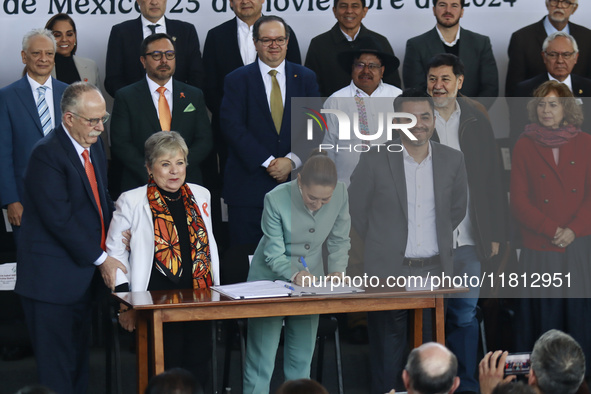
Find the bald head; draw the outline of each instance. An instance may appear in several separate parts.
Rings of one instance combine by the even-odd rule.
[[[408,392],[426,394],[453,393],[459,384],[459,379],[457,376],[457,360],[454,354],[441,344],[430,342],[424,344],[417,348],[412,350],[409,356],[407,364],[403,373],[403,379]]]

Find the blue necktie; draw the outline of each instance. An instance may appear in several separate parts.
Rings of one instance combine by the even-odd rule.
[[[43,134],[46,135],[51,131],[52,125],[51,121],[51,117],[48,105],[45,98],[45,95],[47,87],[45,86],[41,86],[37,88],[39,96],[37,103],[37,107],[40,120],[42,126]]]

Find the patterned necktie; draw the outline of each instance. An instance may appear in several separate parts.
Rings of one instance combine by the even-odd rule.
[[[278,82],[276,76],[278,72],[275,70],[270,70],[269,73],[272,79],[272,86],[270,98],[271,115],[278,135],[280,133],[284,108],[282,99],[281,90]]]
[[[100,200],[97,182],[93,166],[91,162],[89,157],[89,153],[87,149],[85,149],[82,154],[84,161],[84,168],[90,184],[100,215],[101,223],[101,248],[106,251],[105,238],[105,229],[104,222]]]
[[[359,131],[364,135],[369,135],[369,130],[367,117],[367,113],[365,105],[364,100],[360,95],[359,90],[354,96],[358,111],[359,123]],[[362,140],[362,144],[370,145],[370,141]]]
[[[160,95],[159,97],[158,104],[159,119],[162,131],[171,131],[171,114],[169,106],[164,93],[167,89],[164,87],[159,87],[157,90]]]
[[[45,98],[46,89],[49,88],[45,86],[41,86],[37,88],[39,98],[38,96],[37,107],[40,120],[42,126],[43,134],[46,135],[51,131],[52,125],[51,121],[51,117],[48,105]]]
[[[151,30],[151,34],[156,34],[156,28],[160,26],[160,24],[150,24],[149,26],[148,24],[148,28]]]

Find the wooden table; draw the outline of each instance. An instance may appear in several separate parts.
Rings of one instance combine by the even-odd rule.
[[[163,345],[163,322],[215,320],[334,313],[344,313],[365,311],[410,310],[412,321],[411,342],[414,347],[420,346],[422,342],[422,309],[432,309],[434,340],[444,345],[445,340],[444,327],[444,294],[466,292],[465,288],[407,292],[399,289],[369,288],[364,293],[324,296],[312,296],[290,297],[243,300],[234,300],[208,289],[202,290],[156,291],[117,293],[112,294],[118,301],[136,310],[138,318],[136,330],[137,385],[139,394],[143,394],[149,379],[148,365],[151,359],[154,375],[164,371]],[[152,352],[148,356],[148,344],[151,340]],[[148,333],[148,325],[151,329],[150,339]]]

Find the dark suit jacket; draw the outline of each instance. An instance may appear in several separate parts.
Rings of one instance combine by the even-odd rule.
[[[291,97],[319,97],[315,74],[307,68],[285,61],[286,85],[284,111],[280,134],[277,133],[272,119],[258,62],[244,66],[227,75],[224,87],[224,94],[221,107],[221,125],[223,134],[229,146],[229,152],[224,179],[223,196],[227,204],[262,208],[265,194],[277,186],[277,182],[267,174],[266,169],[261,165],[272,155],[278,159],[293,151],[304,162],[308,156],[312,144],[305,141],[306,127],[297,127],[292,133],[291,120]]]
[[[534,77],[519,83],[515,92],[515,98],[507,99],[510,113],[510,125],[511,123],[510,136],[511,146],[514,146],[527,124],[530,123],[526,106],[529,100],[524,98],[533,97],[533,93],[535,89],[545,82],[549,80],[547,71],[546,71]],[[582,100],[582,108],[585,116],[581,129],[587,133],[591,133],[591,79],[585,78],[578,75],[571,74],[571,79],[573,95]]]
[[[224,89],[224,80],[226,75],[238,68],[244,66],[240,53],[237,34],[237,17],[234,18],[215,27],[210,30],[207,35],[204,47],[203,56],[203,60],[206,76],[204,83],[204,91],[207,105],[212,113],[214,125],[219,123],[219,112]],[[291,29],[286,59],[292,63],[301,64],[301,56],[297,38]]]
[[[145,75],[145,71],[140,61],[140,46],[143,40],[141,17],[136,18],[113,26],[109,37],[106,60],[105,90],[113,97],[119,89],[142,79]],[[197,87],[202,87],[203,69],[199,41],[194,25],[183,21],[166,19],[166,33],[173,37],[176,54],[176,64],[175,79]]]
[[[364,241],[365,247],[364,255],[365,273],[385,278],[390,275],[397,275],[400,271],[405,253],[408,235],[408,214],[407,191],[402,153],[391,153],[384,149],[379,150],[373,149],[361,155],[360,161],[352,175],[349,190],[349,201],[351,217],[353,227]],[[453,270],[452,244],[453,238],[453,231],[465,216],[467,204],[467,177],[462,152],[432,141],[432,158],[437,234],[437,240],[442,268],[446,274],[451,274]]]
[[[465,29],[460,27],[459,56],[465,67],[465,77],[460,93],[471,98],[484,97],[497,97],[499,89],[497,65],[493,55],[489,37]],[[427,64],[435,54],[446,53],[443,45],[435,27],[428,32],[407,40],[406,51],[403,66],[403,80],[406,88],[412,87],[426,90],[427,80]],[[489,108],[495,100],[484,100],[483,103]]]
[[[121,192],[147,184],[148,177],[145,166],[144,147],[145,141],[154,133],[161,130],[158,115],[150,93],[147,81],[145,77],[140,81],[118,91],[115,98],[111,126],[111,146],[112,154],[123,163]],[[212,148],[212,137],[210,124],[202,90],[173,79],[173,104],[171,129],[180,133],[189,148],[188,162],[186,178],[187,182],[202,184],[202,178],[200,164]]]
[[[240,67],[244,66],[240,53],[237,32],[237,17],[213,28],[208,32],[203,51],[203,62],[205,70],[204,91],[207,105],[212,114],[212,126],[216,152],[219,156],[219,164],[223,172],[227,157],[227,146],[221,132],[220,123],[220,109],[224,88],[224,80],[227,74]],[[299,45],[295,33],[290,28],[290,37],[286,56],[286,60],[298,64],[302,63]],[[218,172],[218,162],[216,157],[212,161],[212,181],[219,177]]]
[[[18,254],[17,281],[15,291],[25,297],[49,303],[70,304],[81,300],[90,286],[96,269],[93,263],[99,258],[102,252],[100,245],[101,237],[101,223],[99,213],[88,178],[85,172],[82,162],[64,128],[61,125],[37,144],[33,150],[25,177],[24,210]],[[106,231],[111,220],[113,204],[107,192],[106,161],[101,139],[90,147],[90,153],[95,172]]]
[[[0,206],[4,207],[10,203],[22,201],[25,171],[32,149],[36,142],[43,138],[43,132],[34,97],[28,80],[26,76],[0,90]],[[61,123],[61,115],[60,104],[62,95],[67,85],[57,80],[52,78],[54,112],[52,117],[56,126]]]
[[[505,97],[520,97],[516,92],[517,86],[520,82],[546,72],[546,70],[541,53],[543,43],[547,35],[543,24],[544,18],[533,24],[527,26],[513,33],[511,37],[508,49],[509,62],[508,64],[505,91]],[[574,67],[572,73],[587,78],[591,78],[591,30],[579,25],[569,22],[569,27],[570,33],[575,39],[578,45],[580,54],[577,63]]]
[[[359,43],[360,39],[369,37],[375,41],[387,53],[394,55],[394,52],[387,38],[373,31],[369,30],[362,24],[358,35],[355,41],[349,42],[343,35],[337,22],[330,30],[313,38],[310,44],[305,61],[305,65],[316,73],[322,97],[328,97],[338,90],[350,84],[351,80],[351,72],[344,69],[338,61],[338,53],[359,49]],[[383,78],[383,82],[399,87],[402,87],[398,70],[389,70],[387,68]]]

